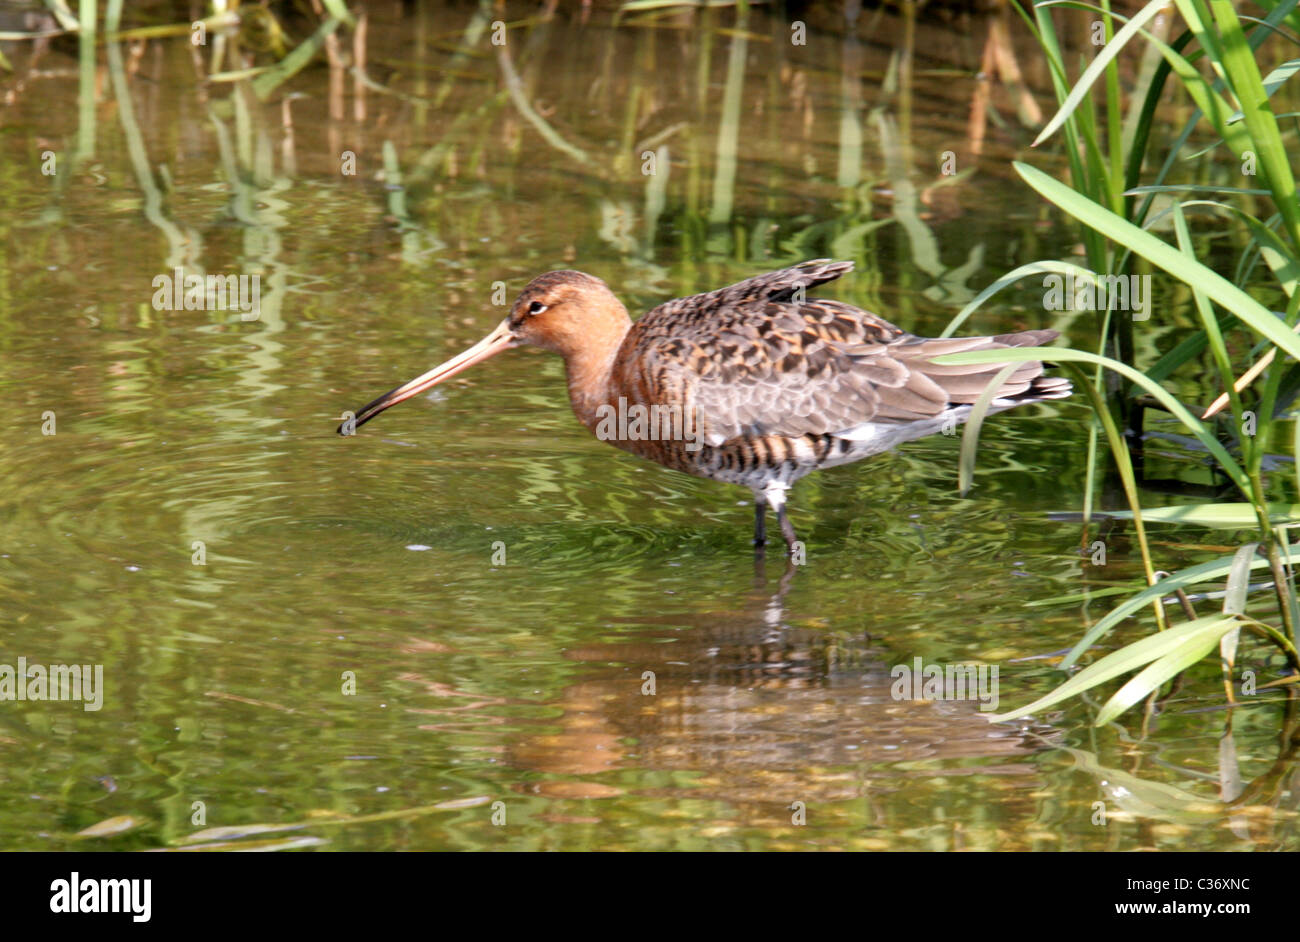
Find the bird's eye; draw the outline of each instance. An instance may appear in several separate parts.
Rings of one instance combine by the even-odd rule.
[[[547,304],[536,300],[531,302],[528,308],[528,315],[536,315],[542,313],[547,309]]]

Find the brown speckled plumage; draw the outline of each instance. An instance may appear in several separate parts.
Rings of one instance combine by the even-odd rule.
[[[850,271],[853,263],[818,260],[761,275],[715,291],[667,301],[632,324],[625,309],[600,279],[572,270],[540,275],[524,289],[497,330],[472,350],[378,399],[357,412],[357,426],[390,406],[501,350],[527,343],[553,350],[565,356],[571,402],[578,419],[611,444],[682,472],[750,487],[756,498],[756,540],[761,546],[766,505],[776,508],[786,542],[794,544],[794,532],[784,511],[784,491],[799,478],[816,469],[858,460],[964,420],[974,402],[1004,364],[942,366],[929,361],[936,356],[963,351],[1040,345],[1057,337],[1055,330],[1031,330],[991,337],[926,339],[913,336],[873,314],[838,301],[807,297],[807,292]],[[610,435],[609,415],[633,406],[669,408],[694,419],[696,436]],[[992,411],[1071,394],[1067,380],[1044,376],[1040,362],[1023,363],[999,388]]]

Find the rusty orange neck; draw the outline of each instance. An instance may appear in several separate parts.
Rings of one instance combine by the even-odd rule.
[[[619,303],[620,318],[609,317],[589,322],[590,329],[577,344],[559,350],[565,360],[569,395],[572,407],[579,420],[590,429],[594,429],[599,419],[597,412],[600,406],[609,403],[616,394],[611,391],[611,381],[620,348],[632,324],[625,310]]]

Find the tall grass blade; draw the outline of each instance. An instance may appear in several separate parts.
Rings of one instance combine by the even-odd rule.
[[[1032,146],[1037,146],[1055,133],[1071,115],[1088,94],[1097,79],[1128,42],[1152,19],[1167,6],[1167,0],[1151,0],[1121,28],[1112,40],[1106,43],[1075,84],[1057,112],[1034,141]]]
[[[988,384],[974,403],[966,421],[959,456],[959,494],[964,497],[972,485],[980,430],[993,400],[1004,383],[1020,365],[1010,364],[998,372]]]
[[[1300,359],[1300,340],[1282,321],[1244,291],[1208,267],[1194,260],[1163,241],[1074,191],[1036,168],[1016,161],[1013,166],[1027,183],[1052,203],[1117,243],[1125,245],[1154,264],[1200,290],[1238,316],[1252,329],[1261,334],[1292,356]]]
[[[1204,637],[1213,637],[1211,648],[1223,631],[1229,630],[1236,619],[1216,613],[1141,639],[1103,657],[1074,676],[1048,694],[1023,707],[1006,713],[988,716],[990,722],[1005,722],[1041,711],[1120,675],[1139,668],[1182,648],[1189,640]]]
[[[1157,692],[1165,682],[1205,658],[1219,643],[1223,637],[1240,629],[1238,617],[1218,615],[1190,623],[1204,622],[1203,626],[1190,634],[1175,648],[1153,662],[1126,683],[1108,700],[1094,721],[1096,727],[1110,722],[1136,703]],[[1155,637],[1168,636],[1169,631]],[[1130,645],[1118,654],[1135,646]]]

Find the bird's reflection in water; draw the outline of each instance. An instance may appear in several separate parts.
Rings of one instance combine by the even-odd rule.
[[[519,767],[554,775],[529,790],[558,797],[599,797],[622,790],[574,778],[620,769],[694,772],[688,794],[734,801],[768,800],[790,792],[805,800],[844,800],[864,793],[869,778],[966,775],[1036,775],[1035,765],[1013,760],[1050,747],[1051,736],[1031,736],[1011,726],[989,724],[977,700],[896,700],[891,694],[891,665],[900,660],[865,634],[791,624],[784,603],[796,571],[790,566],[776,587],[762,586],[747,594],[739,611],[647,617],[616,643],[584,645],[565,654],[593,666],[593,675],[568,687],[556,704],[563,712],[546,733],[523,737],[506,746],[508,760]]]

